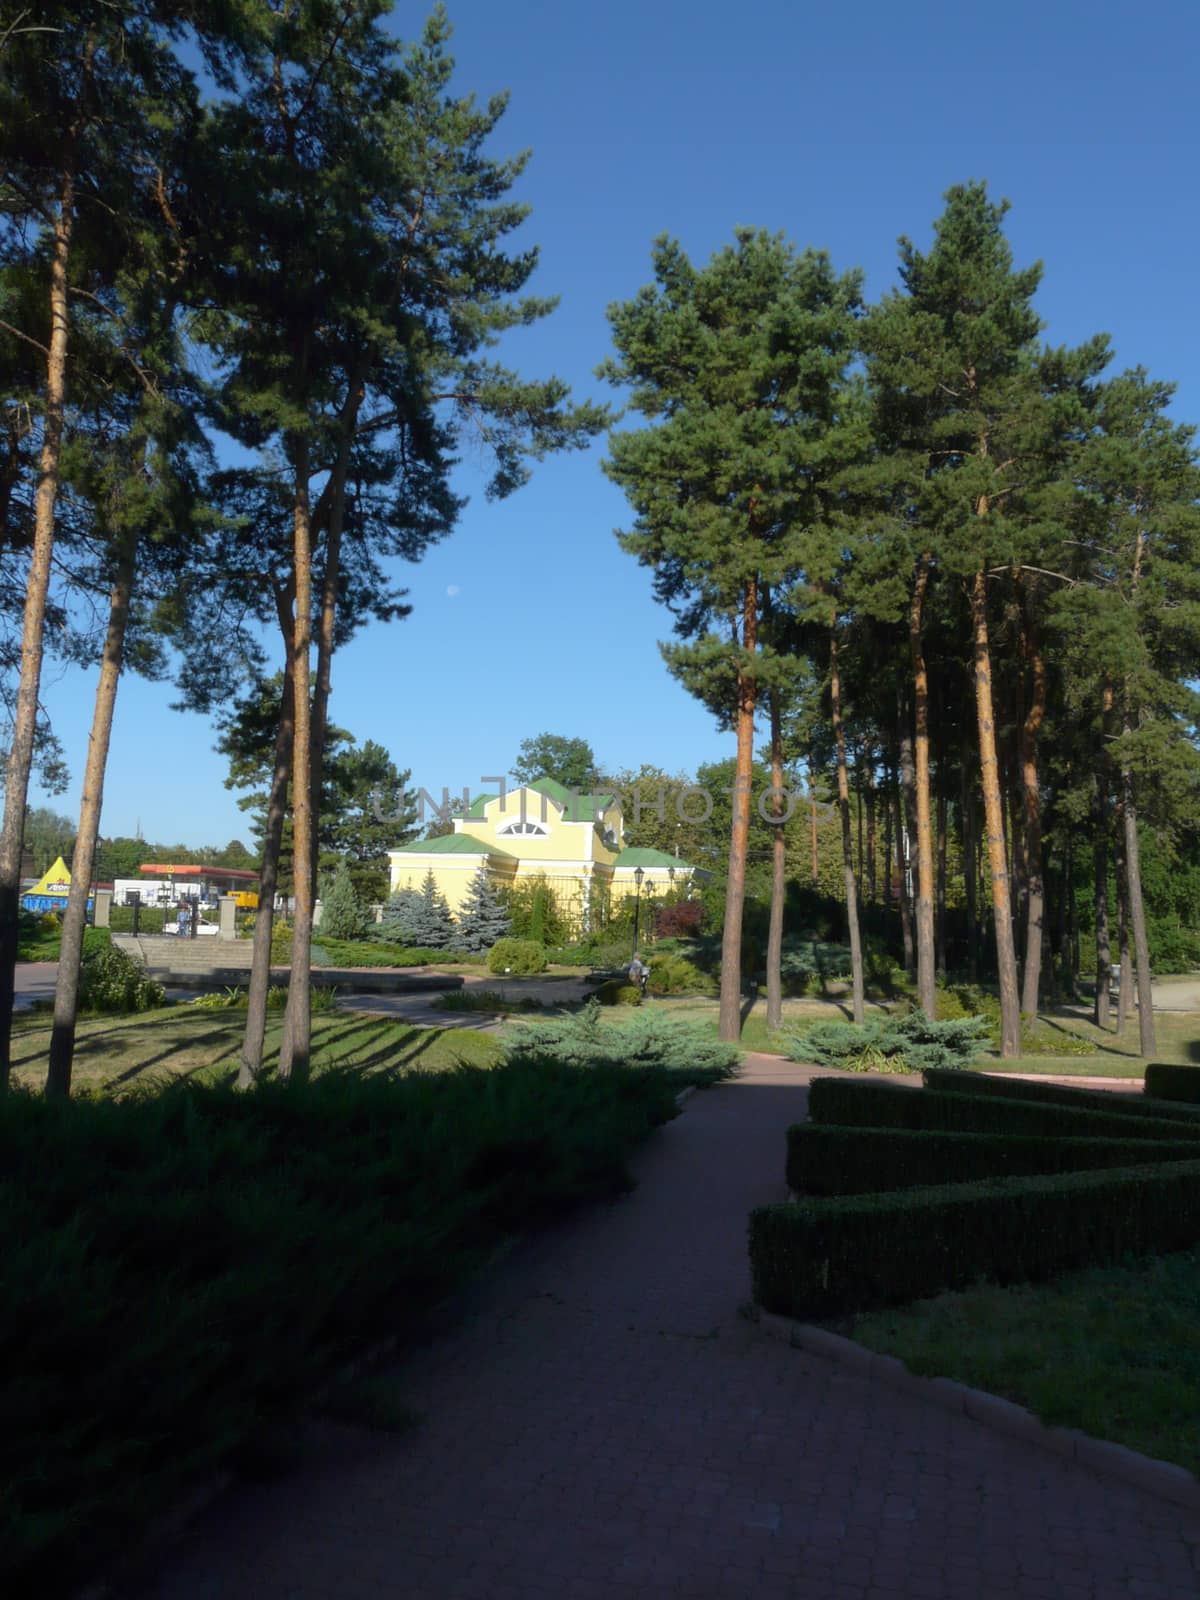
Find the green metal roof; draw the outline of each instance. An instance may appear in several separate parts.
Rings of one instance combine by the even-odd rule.
[[[544,796],[565,812],[568,821],[592,822],[599,819],[603,812],[615,797],[610,794],[575,794],[570,789],[548,776],[523,785],[515,785],[513,789],[506,791],[506,810],[512,803],[514,811],[518,806],[511,800],[520,788],[524,787]],[[495,793],[476,796],[467,814],[468,818],[478,820],[485,816],[486,807],[499,797]]]
[[[455,833],[424,840],[416,840],[401,846],[391,853],[428,854],[444,855],[509,856],[509,852],[464,833]]]
[[[689,872],[696,870],[684,860],[657,849],[649,847],[627,847],[618,854],[614,863],[614,868],[673,868],[678,871]]]

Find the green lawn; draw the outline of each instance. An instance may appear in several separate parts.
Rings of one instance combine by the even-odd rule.
[[[1045,1423],[1070,1426],[1200,1472],[1200,1252],[1190,1251],[1109,1268],[1074,1272],[1046,1285],[986,1286],[856,1318],[839,1329],[874,1350],[901,1358],[915,1373],[958,1380],[1030,1407]]]
[[[134,1016],[85,1020],[78,1027],[74,1080],[78,1089],[131,1084],[159,1075],[220,1079],[235,1071],[245,1023],[245,1011],[204,1009],[182,1004]],[[397,1018],[338,1011],[312,1017],[313,1061],[317,1071],[333,1065],[434,1071],[459,1062],[490,1067],[499,1057],[499,1047],[494,1038],[467,1028],[418,1028]],[[39,1088],[44,1078],[50,1032],[46,1017],[17,1016],[13,1053],[16,1081]],[[268,1018],[265,1059],[268,1070],[277,1062],[283,1012],[272,1012]]]

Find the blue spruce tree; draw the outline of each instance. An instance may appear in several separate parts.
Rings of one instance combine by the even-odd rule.
[[[504,904],[491,883],[485,866],[481,865],[468,887],[458,918],[458,940],[462,947],[471,952],[478,952],[490,949],[495,942],[508,934],[511,926],[511,918]]]

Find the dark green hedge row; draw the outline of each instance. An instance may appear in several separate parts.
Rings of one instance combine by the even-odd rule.
[[[1127,1167],[1144,1163],[1196,1159],[1195,1144],[1190,1140],[1031,1137],[1022,1135],[920,1131],[809,1124],[792,1126],[787,1133],[787,1182],[793,1193],[816,1196],[848,1195],[1012,1176],[1045,1175],[1081,1170]]]
[[[1190,1121],[1200,1120],[1200,1112],[1172,1103],[1173,1099],[1189,1097],[1164,1095],[1158,1103],[1135,1094],[1077,1088],[1066,1085],[934,1069],[922,1074],[926,1087],[941,1092],[970,1093],[1029,1101],[1033,1100],[1079,1108],[1088,1108],[1126,1116],[1156,1117]],[[1154,1063],[1146,1069],[1148,1085],[1150,1073],[1195,1072],[1200,1081],[1200,1068],[1161,1067]],[[1159,1093],[1146,1086],[1146,1094]]]
[[[750,1217],[750,1252],[755,1300],[770,1312],[802,1318],[823,1317],[910,1301],[985,1279],[1003,1283],[1043,1279],[1066,1269],[1110,1262],[1126,1255],[1183,1249],[1200,1240],[1200,1159],[1187,1162],[1041,1177],[1010,1178],[896,1192],[817,1199],[759,1208]]]
[[[809,1112],[812,1122],[856,1126],[952,1132],[1003,1133],[1050,1137],[1099,1137],[1143,1139],[1200,1138],[1200,1124],[1147,1116],[1121,1116],[1103,1111],[969,1093],[934,1093],[922,1089],[837,1078],[814,1079],[809,1090]]]
[[[1188,1110],[1190,1115],[1200,1115],[1200,1066],[1151,1063],[1145,1068],[1144,1083],[1144,1094],[1168,1101],[1189,1103]],[[1182,1111],[1183,1107],[1175,1107],[1176,1113]],[[1191,1111],[1190,1106],[1197,1106],[1197,1111]]]
[[[348,1353],[389,1334],[406,1332],[508,1233],[584,1200],[626,1190],[629,1152],[654,1128],[676,1115],[675,1083],[665,1071],[616,1067],[587,1070],[546,1060],[524,1060],[494,1068],[368,1076],[333,1072],[306,1085],[265,1083],[252,1092],[180,1082],[124,1100],[0,1097],[0,1594],[51,1597],[96,1574],[109,1554],[135,1545],[141,1528],[219,1464],[235,1458],[263,1424],[293,1411]]]

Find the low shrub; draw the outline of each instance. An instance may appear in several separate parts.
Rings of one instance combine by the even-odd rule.
[[[574,1016],[514,1027],[504,1042],[506,1060],[535,1059],[544,1056],[578,1067],[604,1067],[623,1064],[659,1067],[683,1082],[706,1083],[732,1076],[740,1057],[735,1046],[715,1040],[705,1029],[649,1008],[637,1012],[626,1022],[606,1022],[594,997]]]
[[[138,932],[146,935],[161,934],[168,917],[173,923],[177,917],[177,909],[158,906],[143,905],[138,908]],[[134,908],[115,905],[110,906],[110,931],[118,933],[132,933]]]
[[[875,1192],[980,1180],[985,1178],[1049,1174],[1196,1158],[1194,1143],[1185,1137],[1175,1140],[1099,1138],[1058,1138],[1004,1134],[962,1133],[808,1124],[795,1125],[787,1130],[787,1183],[795,1194],[826,1196]]]
[[[980,1074],[961,1075],[930,1069],[923,1074],[924,1085],[929,1089],[959,1094],[968,1093],[1000,1098],[1046,1102],[1071,1107],[1098,1110],[1122,1116],[1180,1119],[1193,1122],[1200,1118],[1199,1112],[1165,1098],[1156,1102],[1130,1093],[1073,1087],[1066,1085]],[[1182,1068],[1186,1072],[1200,1069]]]
[[[491,1068],[404,1074],[328,1073],[305,1084],[262,1084],[249,1091],[181,1082],[120,1098],[50,1099],[14,1091],[0,1099],[0,1174],[5,1286],[0,1312],[0,1591],[13,1595],[56,1595],[97,1574],[110,1554],[128,1548],[148,1521],[300,1405],[351,1353],[386,1335],[405,1334],[510,1232],[589,1198],[614,1195],[629,1188],[628,1156],[645,1135],[675,1115],[675,1085],[661,1069],[615,1067],[592,1073],[551,1061],[525,1060]]]
[[[1200,1106],[1200,1067],[1196,1066],[1161,1063],[1151,1063],[1146,1066],[1144,1077],[1144,1094],[1162,1099]]]
[[[822,990],[830,978],[842,978],[849,975],[851,970],[851,955],[847,947],[810,937],[790,935],[784,938],[780,959],[781,983],[786,993],[797,994]]]
[[[125,951],[107,943],[85,955],[81,963],[78,996],[79,1010],[108,1014],[131,1014],[156,1008],[164,1003],[165,991],[162,985],[148,977],[142,964]]]
[[[593,991],[593,998],[600,1006],[640,1006],[643,998],[640,986],[630,983],[620,978],[613,978],[604,981]]]
[[[1120,1115],[1106,1110],[970,1093],[936,1093],[922,1089],[820,1077],[809,1088],[809,1113],[811,1121],[845,1126],[890,1127],[949,1132],[1009,1133],[1051,1137],[1114,1137],[1170,1139],[1200,1138],[1200,1126],[1178,1119]]]
[[[237,986],[228,986],[222,990],[200,996],[188,1003],[191,1009],[206,1010],[248,1010],[248,989]],[[319,985],[310,987],[310,1013],[314,1015],[331,1012],[337,1009],[338,993],[336,986]],[[287,1003],[288,986],[272,985],[267,989],[267,1011],[285,1011]]]
[[[419,967],[444,964],[448,961],[468,962],[473,959],[461,952],[450,953],[445,950],[404,946],[394,943],[375,943],[367,941],[341,941],[329,939],[314,940],[313,950],[325,958],[320,964],[351,968],[379,967],[384,968]]]
[[[525,996],[512,1000],[507,999],[497,991],[475,988],[444,992],[435,997],[431,1004],[436,1009],[458,1013],[475,1012],[493,1014],[513,1012],[538,1012],[543,1009],[542,1002],[530,996]]]
[[[932,1022],[918,1007],[905,1016],[876,1019],[862,1025],[835,1022],[819,1023],[789,1041],[789,1059],[856,1072],[910,1073],[928,1068],[965,1068],[983,1052],[987,1025],[978,1017]]]
[[[1200,1160],[1036,1177],[1018,1177],[758,1207],[750,1217],[750,1254],[755,1300],[770,1312],[805,1318],[830,1316],[914,1300],[988,1279],[1000,1283],[1042,1280],[1067,1269],[1116,1261],[1125,1256],[1182,1249],[1200,1240]]]
[[[544,971],[547,965],[545,947],[532,939],[508,937],[496,941],[487,955],[487,969],[494,974],[533,975]]]
[[[999,1048],[1001,1037],[1001,1015],[998,995],[976,984],[953,984],[937,990],[937,1015],[939,1020],[974,1015],[984,1018],[987,1024],[987,1039],[993,1047]],[[1090,1041],[1066,1027],[1022,1015],[1021,1022],[1021,1054],[1026,1055],[1060,1056],[1069,1057],[1095,1054],[1095,1047]]]
[[[651,954],[649,961],[649,975],[647,985],[649,992],[662,995],[710,994],[715,993],[715,985],[711,977],[684,956],[676,954]]]

